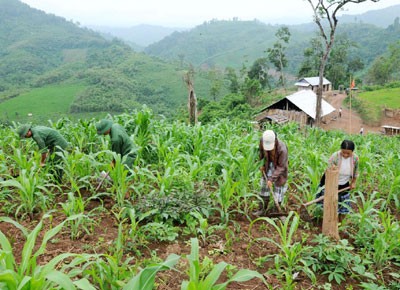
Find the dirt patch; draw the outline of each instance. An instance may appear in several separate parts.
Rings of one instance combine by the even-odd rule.
[[[364,134],[373,133],[378,133],[380,134],[384,132],[382,126],[370,126],[364,123],[359,114],[355,111],[343,105],[343,102],[346,97],[346,94],[332,92],[332,93],[327,95],[325,99],[337,110],[336,115],[326,124],[322,124],[322,128],[326,130],[341,130],[347,133],[354,134],[359,134],[362,127],[364,130]],[[382,120],[382,125],[400,126],[400,122],[394,118],[391,118],[384,116]],[[339,108],[342,108],[342,113],[341,117],[339,117]]]
[[[270,269],[274,268],[274,256],[279,253],[280,249],[266,238],[279,242],[280,238],[277,232],[265,221],[256,222],[250,229],[251,220],[242,213],[231,216],[229,225],[222,230],[218,230],[211,236],[199,237],[201,261],[206,256],[210,258],[214,265],[223,261],[234,266],[235,271],[243,268],[255,270],[261,273],[265,273]],[[118,233],[118,224],[111,209],[114,204],[112,200],[107,198],[102,204],[107,204],[107,208],[95,217],[96,222],[92,234],[86,234],[76,240],[71,240],[67,226],[48,243],[44,254],[39,257],[38,264],[44,264],[61,253],[82,253],[95,254],[110,253],[110,249],[114,246]],[[141,261],[154,258],[154,254],[164,261],[172,253],[181,255],[181,261],[177,266],[180,272],[172,271],[160,272],[157,277],[157,289],[180,289],[181,282],[188,279],[187,272],[188,266],[184,256],[190,253],[191,247],[189,241],[192,236],[181,235],[175,242],[150,242],[142,247],[138,246],[136,252],[126,249],[124,253],[125,257],[136,257]],[[21,260],[21,254],[25,243],[25,239],[21,232],[14,225],[2,222],[0,226],[0,230],[7,236],[12,245],[14,254],[18,264]],[[308,241],[321,232],[321,223],[302,221],[294,239],[299,242],[306,236]],[[36,250],[46,231],[63,221],[65,217],[61,210],[52,212],[53,218],[45,220],[43,229],[40,233],[36,245]],[[265,285],[257,278],[246,282],[229,284],[228,289],[266,289]],[[301,273],[296,279],[297,283],[296,289],[310,289],[314,287],[308,277]],[[41,215],[35,215],[33,221],[18,221],[31,231],[41,219]],[[279,280],[273,275],[264,274],[266,279],[270,285],[274,285],[274,289],[282,289]],[[357,283],[350,278],[340,285],[333,284],[332,289],[344,289],[349,285]],[[215,216],[209,219],[209,226],[217,225],[221,217]],[[328,283],[326,275],[317,275],[318,284]],[[290,200],[285,210],[297,210],[298,206]],[[95,208],[101,205],[100,201],[91,200],[88,208]],[[224,272],[219,281],[226,281],[228,273]],[[280,218],[275,218],[276,223],[280,223]],[[4,212],[0,212],[0,216],[4,216]],[[266,259],[267,255],[271,259]]]

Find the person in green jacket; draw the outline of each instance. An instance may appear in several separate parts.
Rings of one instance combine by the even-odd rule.
[[[99,122],[96,125],[97,134],[102,135],[110,135],[111,141],[111,150],[116,153],[121,155],[122,162],[126,167],[128,169],[132,168],[136,155],[134,151],[134,146],[133,142],[130,138],[126,131],[121,125],[114,123],[110,120],[104,119]],[[113,168],[115,164],[115,160],[113,160],[111,164]]]
[[[41,153],[41,157],[40,164],[41,167],[45,166],[46,160],[50,162],[52,166],[52,172],[57,182],[60,183],[62,179],[63,169],[56,166],[62,161],[62,157],[58,154],[54,154],[57,152],[63,153],[64,150],[66,150],[69,144],[60,133],[56,130],[48,127],[42,126],[36,126],[34,127],[28,124],[20,126],[17,132],[20,138],[32,138],[37,144]]]

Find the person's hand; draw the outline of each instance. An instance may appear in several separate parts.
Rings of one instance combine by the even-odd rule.
[[[45,165],[44,161],[43,163],[42,161],[40,164],[40,167],[44,167]]]
[[[351,190],[355,189],[356,185],[356,184],[352,182],[350,185],[350,190]]]
[[[271,180],[268,180],[267,183],[268,188],[272,188],[273,184]]]
[[[265,166],[261,166],[260,169],[261,172],[265,172]]]

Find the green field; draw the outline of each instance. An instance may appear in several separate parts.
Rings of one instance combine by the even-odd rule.
[[[48,119],[57,120],[62,117],[70,115],[69,110],[70,106],[77,94],[85,88],[82,84],[68,84],[64,85],[49,86],[35,89],[8,100],[1,103],[0,110],[0,121],[32,122],[38,123],[47,122]]]
[[[400,107],[400,88],[391,88],[389,89],[384,89],[373,91],[360,93],[359,97],[366,101],[369,103],[374,106],[383,107],[394,109],[399,109]]]

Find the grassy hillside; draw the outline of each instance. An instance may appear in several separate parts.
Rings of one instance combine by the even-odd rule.
[[[56,16],[34,9],[16,0],[0,0],[0,96],[1,108],[0,121],[14,121],[32,111],[28,103],[41,103],[49,98],[57,97],[36,113],[46,119],[62,114],[75,114],[84,115],[127,112],[141,107],[145,103],[156,112],[172,117],[179,107],[186,103],[187,90],[182,80],[186,67],[137,52],[124,43],[115,39],[111,41],[106,40],[99,34]],[[201,73],[195,75],[195,91],[207,99],[211,85]],[[48,92],[60,90],[57,94]]]
[[[0,107],[0,115],[2,120],[11,121],[11,120],[25,123],[29,121],[38,122],[42,122],[48,119],[56,120],[62,117],[69,115],[69,108],[76,95],[84,89],[84,85],[80,84],[71,84],[69,85],[56,85],[33,89],[16,97],[3,102]],[[32,114],[32,116],[28,116],[28,114]]]
[[[385,88],[387,89],[375,90],[377,91],[364,92],[359,95],[360,98],[371,104],[371,106],[380,108],[384,107],[392,109],[400,109],[400,88]]]
[[[375,125],[380,125],[382,118],[382,108],[396,109],[400,109],[400,87],[396,88],[385,88],[367,92],[355,93],[352,99],[352,104],[355,109],[359,112],[363,120],[366,124]],[[348,104],[349,100],[347,97],[346,101]]]

